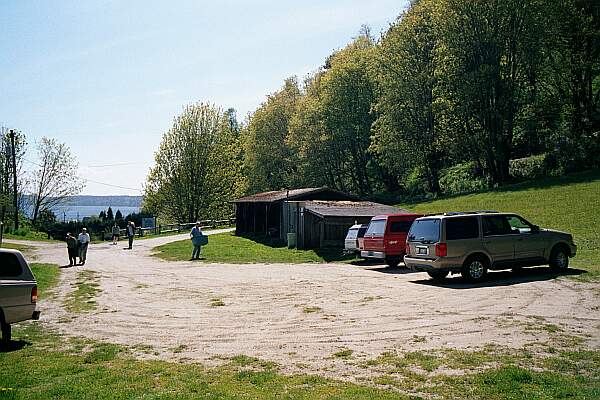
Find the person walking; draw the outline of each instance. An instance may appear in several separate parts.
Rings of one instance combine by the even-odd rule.
[[[90,242],[90,236],[87,232],[87,228],[82,228],[81,232],[78,236],[79,249],[79,253],[80,265],[85,265],[88,247],[88,246]]]
[[[129,221],[127,225],[126,231],[129,243],[129,245],[128,249],[132,249],[133,242],[135,235],[135,225],[133,221]]]
[[[112,228],[112,235],[113,245],[116,245],[118,242],[120,235],[120,228],[116,222]]]
[[[201,225],[199,220],[192,229],[190,233],[190,237],[193,245],[193,249],[192,256],[191,260],[198,260],[200,256],[201,250],[204,235],[201,230]]]
[[[69,262],[69,266],[72,266],[77,264],[78,249],[78,240],[69,232],[68,231],[66,238],[66,242],[68,250]]]

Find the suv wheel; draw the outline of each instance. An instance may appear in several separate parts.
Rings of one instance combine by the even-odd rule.
[[[568,269],[569,259],[567,253],[562,246],[556,246],[551,250],[550,260],[549,264],[552,269],[556,271],[562,271]]]
[[[449,272],[450,271],[427,271],[428,275],[435,281],[442,281],[448,276]]]
[[[4,321],[0,321],[0,326],[2,335],[1,342],[3,344],[8,344],[11,340],[11,325],[3,322]]]
[[[487,261],[482,257],[474,257],[467,260],[463,266],[461,273],[464,279],[471,282],[476,282],[480,281],[484,279],[487,272]]]

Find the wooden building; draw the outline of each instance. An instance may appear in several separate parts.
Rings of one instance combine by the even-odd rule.
[[[283,240],[287,240],[286,234],[289,230],[283,223],[283,203],[289,201],[324,200],[356,200],[355,197],[335,190],[324,187],[318,188],[307,188],[264,192],[240,198],[232,202],[236,205],[236,235],[245,236],[261,236],[278,237]]]
[[[405,213],[410,212],[395,207],[367,201],[292,201],[284,203],[284,225],[287,229],[283,233],[287,238],[287,233],[296,233],[297,247],[301,249],[314,249],[326,247],[343,247],[345,238],[349,228],[355,224],[365,224],[370,222],[371,218],[377,215]]]

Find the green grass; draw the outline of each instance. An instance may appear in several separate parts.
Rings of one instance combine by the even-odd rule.
[[[30,230],[25,230],[20,232],[23,234],[4,233],[3,238],[5,239],[18,240],[22,240],[42,242],[58,242],[57,240],[49,239],[47,234],[43,232],[34,231]]]
[[[312,250],[304,250],[288,249],[284,247],[273,247],[245,238],[236,236],[232,233],[209,235],[209,244],[202,247],[201,262],[218,262],[239,264],[250,263],[317,263],[326,262],[325,258]],[[157,257],[167,260],[189,260],[192,252],[192,246],[191,241],[187,239],[155,247]]]
[[[465,195],[451,198],[429,201],[419,203],[401,204],[400,207],[421,213],[478,210],[494,210],[517,213],[533,223],[542,227],[556,229],[572,233],[578,248],[577,256],[570,260],[570,266],[588,271],[588,273],[582,275],[577,279],[592,280],[600,279],[600,172],[596,170],[558,178],[551,178],[504,187],[490,192]]]
[[[26,399],[30,400],[58,398],[65,399],[117,399],[141,398],[164,399],[281,399],[407,399],[407,396],[374,388],[307,375],[285,375],[280,373],[274,364],[261,362],[250,357],[238,356],[221,367],[207,368],[202,365],[136,360],[127,349],[116,345],[78,340],[68,340],[58,335],[46,332],[38,325],[15,328],[14,338],[26,337],[27,342],[21,350],[0,354],[0,399]]]
[[[357,384],[311,375],[287,375],[281,372],[277,364],[242,355],[221,359],[224,365],[214,367],[176,362],[139,360],[135,358],[135,349],[83,339],[69,338],[47,331],[41,323],[15,326],[13,337],[22,348],[12,352],[0,353],[0,399],[126,399],[130,398],[183,399],[397,399],[435,398],[448,399],[595,399],[600,397],[600,351],[580,350],[562,350],[550,355],[535,355],[527,350],[509,350],[497,347],[476,351],[449,350],[443,351],[386,353],[366,363],[353,359],[351,350],[343,349],[331,356],[343,362],[378,371]],[[171,350],[176,354],[188,350],[184,344]],[[446,373],[438,368],[457,369],[463,373]]]
[[[77,280],[71,285],[74,290],[67,295],[64,304],[67,311],[74,313],[79,313],[90,312],[97,308],[97,303],[95,299],[96,295],[101,291],[99,283],[100,275],[96,272],[89,269],[78,272]]]
[[[25,253],[31,250],[31,247],[27,245],[17,244],[11,243],[7,243],[3,242],[2,244],[2,248],[9,249],[13,249],[18,250],[23,253]]]
[[[38,289],[38,293],[47,295],[49,291],[58,281],[59,276],[60,272],[58,265],[51,264],[32,263],[30,266],[35,277],[37,282]]]

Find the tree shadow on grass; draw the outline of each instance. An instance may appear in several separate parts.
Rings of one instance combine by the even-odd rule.
[[[544,266],[530,268],[521,268],[516,270],[490,271],[484,281],[475,283],[466,281],[459,275],[453,275],[441,281],[436,281],[430,278],[410,281],[410,283],[454,289],[470,289],[486,287],[492,287],[509,286],[539,281],[553,280],[561,276],[578,276],[588,271],[577,269],[571,269],[558,273]]]
[[[4,343],[0,344],[0,353],[7,353],[11,352],[18,351],[26,347],[31,345],[31,342],[20,340],[12,340],[8,343]]]

